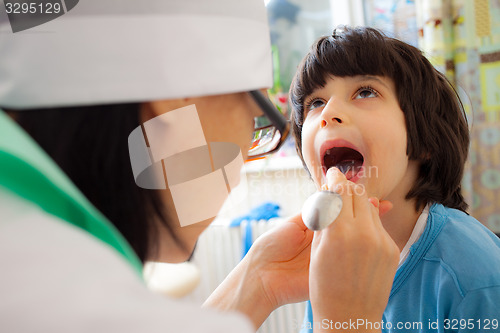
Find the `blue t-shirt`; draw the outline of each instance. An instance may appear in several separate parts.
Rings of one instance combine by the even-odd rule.
[[[418,240],[412,245],[408,258],[397,270],[388,302],[381,323],[370,323],[361,318],[349,323],[334,323],[324,318],[313,320],[311,306],[308,302],[301,333],[312,332],[314,327],[331,327],[343,325],[353,332],[371,327],[380,328],[385,332],[500,332],[500,239],[474,218],[458,210],[445,207],[439,204],[433,204],[430,209],[425,230]]]

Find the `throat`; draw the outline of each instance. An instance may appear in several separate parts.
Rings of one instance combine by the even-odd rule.
[[[383,199],[390,201],[393,205],[392,209],[380,218],[384,228],[394,241],[401,252],[409,240],[418,219],[421,214],[423,209],[415,210],[415,200],[406,200],[403,198],[399,199],[388,198]]]

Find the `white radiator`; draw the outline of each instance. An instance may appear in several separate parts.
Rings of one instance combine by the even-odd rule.
[[[196,264],[201,271],[201,280],[199,285],[190,295],[186,296],[186,300],[202,304],[206,299],[224,279],[237,264],[241,260],[243,246],[242,239],[247,222],[244,221],[240,227],[229,227],[225,225],[212,225],[206,229],[199,239],[195,253],[192,262]],[[257,332],[261,333],[291,333],[300,331],[299,327],[303,319],[305,307],[305,302],[301,303],[291,304],[282,307],[273,312]],[[252,234],[254,240],[263,233],[273,227],[280,219],[274,219],[270,221],[256,221],[248,222],[251,224]]]

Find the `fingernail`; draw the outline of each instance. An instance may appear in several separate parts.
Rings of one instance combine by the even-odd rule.
[[[374,205],[374,207],[378,208],[379,206],[379,202],[378,198],[372,197],[368,199],[370,200],[369,201]]]
[[[330,173],[336,173],[341,171],[336,167],[332,167],[327,170],[327,175]]]

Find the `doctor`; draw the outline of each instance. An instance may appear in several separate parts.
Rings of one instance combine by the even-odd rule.
[[[213,142],[229,143],[237,148],[241,161],[251,155],[270,153],[277,149],[288,133],[287,123],[266,100],[262,92],[272,84],[271,57],[265,8],[262,0],[136,1],[87,0],[80,2],[64,15],[37,27],[13,34],[4,11],[0,15],[0,117],[0,332],[253,332],[279,306],[308,299],[308,285],[327,281],[332,285],[318,305],[328,317],[322,318],[333,323],[366,318],[381,320],[392,281],[385,272],[396,268],[398,255],[383,228],[361,238],[356,229],[346,227],[313,235],[297,216],[260,238],[248,254],[200,309],[150,293],[141,279],[142,264],[147,260],[179,262],[189,259],[199,235],[214,218],[207,218],[197,223],[183,223],[173,187],[141,186],[129,142],[131,133],[138,128],[147,133],[148,121],[166,117],[162,147],[180,147],[200,134],[186,126],[186,117],[179,117],[179,110],[191,110],[193,128],[201,129],[201,139],[213,155]],[[272,143],[251,142],[255,117],[267,118],[274,129]],[[208,198],[215,196],[216,188],[197,186],[197,190]],[[193,211],[201,211],[205,203],[193,199],[187,206]],[[145,150],[153,153],[152,136]],[[164,175],[169,185],[173,178],[170,171]],[[227,187],[235,185],[226,173]],[[339,248],[350,254],[348,259],[339,252]]]

